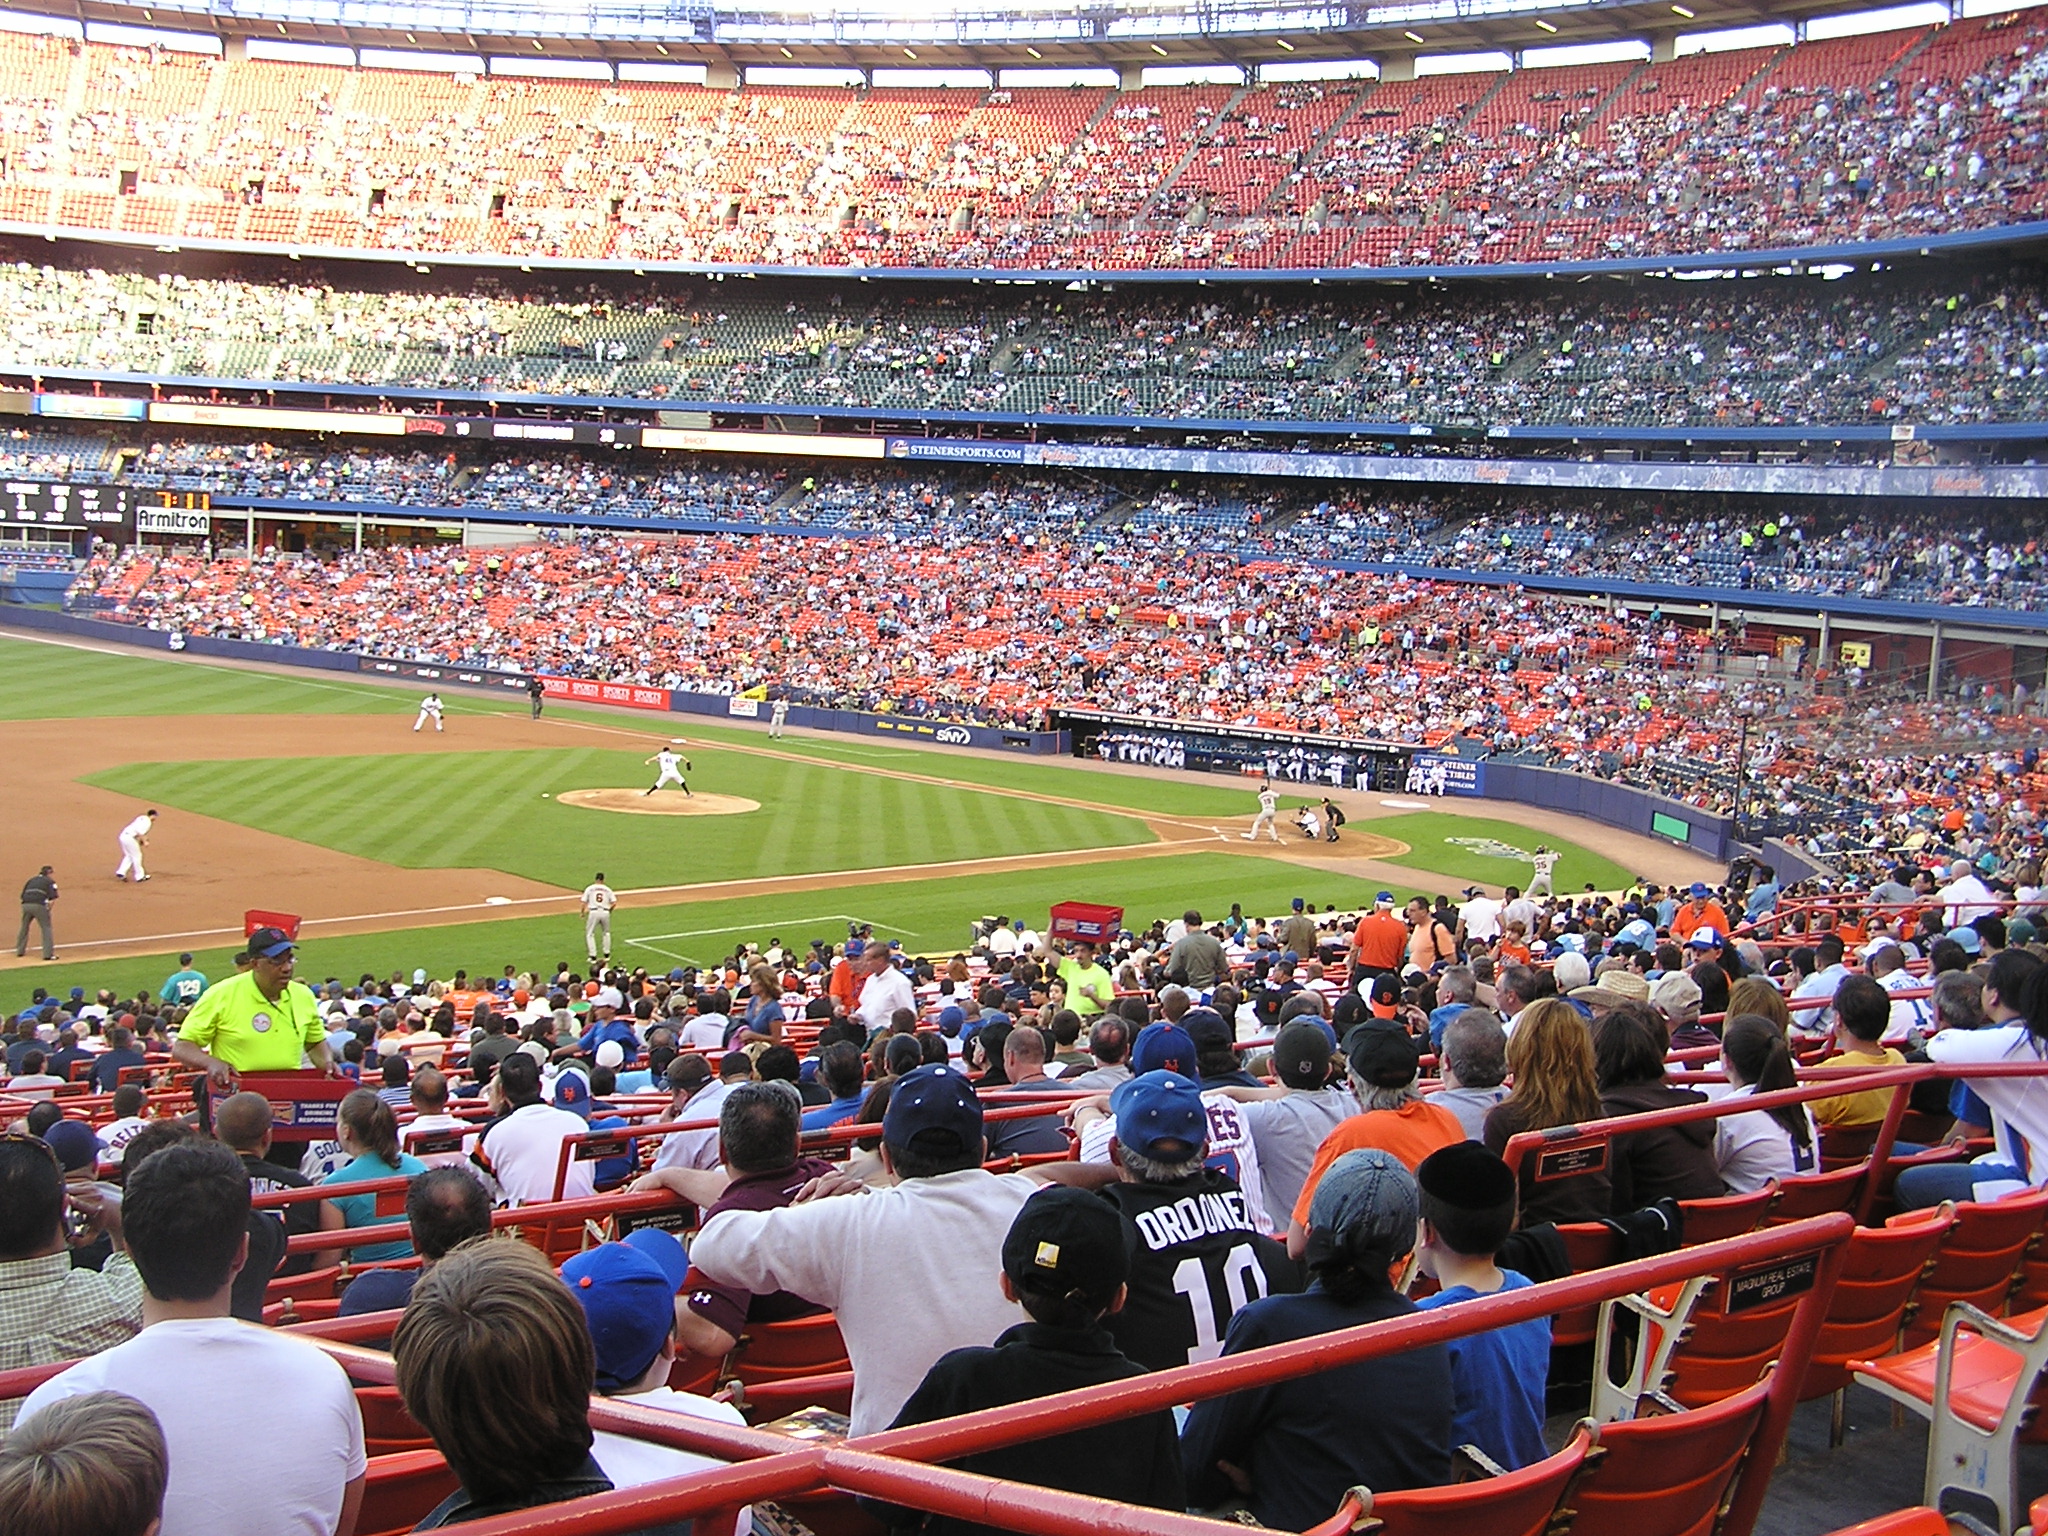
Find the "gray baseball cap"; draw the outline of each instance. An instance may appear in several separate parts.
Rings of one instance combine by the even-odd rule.
[[[1418,1188],[1414,1176],[1397,1158],[1382,1149],[1370,1148],[1347,1152],[1332,1163],[1317,1186],[1310,1204],[1308,1258],[1312,1265],[1356,1244],[1384,1242],[1395,1257],[1413,1248],[1419,1214]]]

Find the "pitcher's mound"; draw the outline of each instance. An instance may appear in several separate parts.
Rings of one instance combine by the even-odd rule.
[[[684,794],[674,789],[664,789],[650,796],[641,790],[613,788],[568,790],[555,796],[559,804],[630,814],[673,816],[714,816],[743,814],[759,810],[760,802],[748,798],[707,793]]]

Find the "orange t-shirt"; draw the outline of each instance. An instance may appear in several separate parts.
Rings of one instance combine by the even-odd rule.
[[[1467,1139],[1461,1122],[1450,1111],[1420,1099],[1393,1110],[1369,1111],[1346,1118],[1330,1131],[1319,1146],[1291,1218],[1306,1230],[1314,1192],[1331,1163],[1349,1151],[1376,1148],[1389,1152],[1412,1171],[1426,1158],[1441,1148]]]
[[[1682,944],[1688,940],[1697,929],[1703,926],[1712,926],[1725,940],[1731,931],[1726,913],[1719,903],[1710,898],[1697,906],[1689,902],[1680,908],[1674,916],[1670,929],[1672,937]]]
[[[1405,922],[1392,913],[1377,911],[1362,918],[1356,928],[1353,941],[1359,966],[1379,970],[1399,970],[1410,937]]]

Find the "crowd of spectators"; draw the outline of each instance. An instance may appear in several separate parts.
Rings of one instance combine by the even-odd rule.
[[[15,142],[0,189],[35,217],[88,228],[118,227],[256,243],[760,265],[974,267],[1295,267],[1524,261],[1746,249],[1955,232],[2037,217],[2041,190],[2031,172],[2047,72],[2039,17],[2024,11],[1861,37],[1634,66],[1612,64],[1378,84],[959,90],[714,89],[337,70],[265,60],[220,60],[35,37],[11,41],[1,109]]]
[[[0,1279],[24,1302],[0,1318],[0,1360],[58,1371],[1,1406],[0,1505],[14,1531],[112,1536],[262,1529],[282,1513],[310,1532],[349,1530],[381,1456],[344,1368],[300,1336],[249,1325],[290,1319],[275,1285],[335,1285],[340,1314],[385,1317],[399,1402],[445,1459],[453,1487],[418,1530],[658,1482],[718,1464],[590,1425],[593,1398],[739,1425],[739,1407],[672,1387],[727,1358],[741,1330],[830,1313],[852,1370],[846,1432],[858,1436],[1446,1306],[1549,1279],[1538,1231],[1548,1222],[1628,1219],[1662,1200],[1711,1200],[1819,1172],[1825,1136],[1869,1136],[1889,1097],[1849,1090],[1785,1112],[1744,1109],[1742,1098],[1794,1085],[1793,1052],[1843,1068],[2002,1059],[2038,1033],[2047,1009],[2039,828],[2005,854],[1952,863],[1921,851],[1872,876],[1781,885],[1772,868],[1743,862],[1721,881],[1526,895],[1517,884],[1340,913],[1296,898],[1285,915],[1140,917],[1099,943],[1050,941],[1005,915],[975,923],[971,949],[911,956],[862,927],[797,948],[772,935],[665,975],[555,964],[298,980],[296,944],[276,928],[249,935],[249,971],[211,980],[190,965],[134,995],[36,992],[0,1026]],[[1378,1493],[1450,1482],[1452,1448],[1470,1444],[1509,1473],[1545,1458],[1551,1323],[1542,1318],[1339,1368],[1334,1401],[1315,1372],[1107,1427],[975,1456],[968,1470],[1175,1511],[1245,1501],[1276,1529],[1303,1526],[1368,1475]],[[526,1242],[490,1239],[495,1205],[515,1222],[555,1205],[564,1166],[570,1199],[667,1194],[695,1207],[690,1248],[659,1228],[594,1242],[546,1259]],[[261,1093],[223,1093],[203,1119],[172,1074],[188,1066],[228,1086],[281,1053],[352,1081],[334,1138],[283,1146]],[[1518,1133],[1707,1102],[1717,1117],[1618,1139],[1597,1168],[1525,1183],[1500,1154]],[[233,1478],[201,1374],[250,1386],[306,1443],[270,1476]],[[358,1243],[353,1273],[292,1269],[361,1220],[329,1218],[362,1179],[408,1180],[397,1252]],[[2037,1143],[2012,1157],[1916,1166],[1897,1181],[1903,1209],[2030,1188]],[[1982,1076],[1947,1114],[2009,1137],[2023,1083]],[[557,1161],[569,1136],[686,1125],[635,1139],[614,1167]],[[231,1042],[220,1023],[266,986],[291,1032]],[[111,1066],[112,1093],[60,1100],[57,1088]],[[1412,1249],[1425,1284],[1391,1282]],[[437,1137],[432,1167],[398,1147]],[[905,1293],[920,1299],[919,1328],[901,1327]],[[1270,1432],[1315,1433],[1313,1455]]]
[[[483,445],[403,451],[372,447],[310,451],[279,442],[216,437],[134,439],[18,429],[0,441],[0,470],[12,476],[111,481],[138,488],[312,504],[466,509],[870,531],[958,544],[1005,537],[1058,538],[1162,555],[1190,549],[1257,560],[1382,563],[1422,570],[1505,572],[1554,577],[1608,577],[1721,590],[1829,594],[1956,607],[2039,608],[2048,598],[2038,519],[2011,507],[1930,526],[1915,508],[1845,511],[1816,502],[1632,493],[1510,492],[1484,488],[1348,488],[1314,480],[1249,480],[942,466],[853,467],[826,461],[773,463],[612,450],[501,454]]]
[[[422,275],[405,291],[251,268],[250,277],[159,275],[14,262],[0,268],[0,298],[13,314],[0,368],[417,387],[770,405],[1269,423],[1358,421],[1442,425],[1716,427],[2039,420],[2048,388],[2048,300],[2030,268],[1987,268],[1957,281],[1888,273],[1680,284],[1646,278],[1624,291],[1543,286],[1350,290],[1326,297],[1276,289],[1034,294],[1017,288],[913,289],[885,294],[826,282],[784,288],[614,280],[550,287],[536,277]]]
[[[1749,648],[1741,624],[1707,631],[1646,608],[1605,610],[1558,597],[1213,554],[1178,544],[1116,544],[1043,526],[978,536],[833,539],[682,535],[660,541],[591,536],[499,549],[390,547],[317,558],[264,554],[254,562],[149,548],[96,555],[72,596],[108,619],[176,632],[725,694],[766,687],[801,701],[1029,726],[1066,707],[1441,747],[1458,742],[1661,788],[1691,803],[1794,824],[1860,814],[1922,815],[1925,804],[1889,806],[1865,790],[1873,761],[1909,767],[1951,748],[1996,780],[2033,769],[2003,749],[2033,751],[2039,700],[2025,684],[1957,676],[1933,703],[1827,658],[1776,658],[1774,645]]]

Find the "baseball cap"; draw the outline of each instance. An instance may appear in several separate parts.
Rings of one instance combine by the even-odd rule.
[[[1178,1025],[1154,1022],[1140,1031],[1133,1045],[1130,1064],[1134,1075],[1161,1070],[1176,1071],[1192,1077],[1196,1070],[1196,1048],[1188,1033]]]
[[[579,1070],[565,1070],[558,1076],[554,1085],[553,1101],[556,1108],[571,1111],[588,1121],[591,1111],[591,1092],[589,1082]]]
[[[633,1383],[646,1373],[674,1329],[674,1302],[688,1269],[682,1244],[669,1232],[643,1227],[621,1241],[605,1243],[573,1256],[562,1267],[561,1276],[582,1307],[596,1352],[596,1384],[600,1390],[616,1390]]]
[[[258,927],[249,937],[246,946],[249,955],[267,958],[277,958],[296,949],[296,942],[278,928],[269,926]]]
[[[1373,1018],[1380,1020],[1392,1020],[1397,1013],[1401,991],[1400,982],[1395,978],[1384,973],[1373,978],[1368,985],[1367,1004]]]
[[[866,946],[862,940],[855,938],[847,940],[845,951],[848,958],[859,958],[864,954]]]
[[[1393,892],[1386,890],[1382,890],[1376,894],[1375,902],[1376,906],[1392,907],[1397,903]]]
[[[706,1058],[694,1052],[678,1055],[668,1066],[664,1074],[664,1082],[672,1090],[696,1090],[711,1081],[712,1073]]]
[[[1468,899],[1477,897],[1484,894],[1483,888],[1475,886],[1463,888],[1462,894]]]
[[[1196,1081],[1171,1071],[1157,1070],[1137,1075],[1117,1085],[1111,1096],[1111,1109],[1116,1119],[1117,1142],[1144,1157],[1179,1162],[1199,1154],[1207,1142],[1207,1113]]]
[[[935,1064],[918,1067],[895,1082],[884,1118],[883,1137],[892,1146],[908,1146],[920,1136],[943,1134],[955,1140],[954,1152],[968,1152],[981,1142],[984,1132],[982,1107],[967,1079],[943,1065]],[[930,1146],[934,1154],[944,1151],[939,1145]]]
[[[1303,911],[1305,908],[1305,900],[1298,896],[1292,899],[1291,908],[1295,911]]]
[[[1687,942],[1687,947],[1693,949],[1724,948],[1725,937],[1711,925],[1703,925],[1695,930]]]
[[[1122,1221],[1115,1208],[1090,1190],[1049,1185],[1033,1194],[1020,1208],[1003,1242],[1002,1257],[1003,1271],[1018,1289],[1071,1298],[1106,1306],[1129,1277],[1129,1263]]]
[[[69,1172],[96,1166],[98,1152],[97,1140],[92,1130],[84,1122],[66,1119],[56,1122],[41,1137],[57,1156],[64,1171]]]
[[[1981,935],[1975,928],[1968,925],[1963,925],[1948,930],[1945,936],[1953,940],[1968,954],[1975,955],[1981,952]]]
[[[418,986],[426,985],[428,979],[428,972],[423,968],[416,968],[413,974],[413,985]]]
[[[1297,1019],[1282,1027],[1275,1038],[1271,1059],[1275,1074],[1284,1085],[1295,1088],[1317,1088],[1327,1079],[1331,1051],[1329,1040],[1320,1022]]]
[[[964,1026],[966,1017],[963,1009],[957,1005],[950,1004],[940,1010],[937,1019],[937,1026],[942,1033],[957,1034]]]
[[[1700,987],[1690,976],[1681,971],[1666,972],[1650,988],[1649,1002],[1667,1016],[1699,1006],[1703,997]]]
[[[2015,917],[2008,920],[2007,925],[2008,944],[2016,946],[2034,942],[2038,935],[2038,930],[2032,921],[2023,917]]]
[[[617,1040],[605,1040],[598,1045],[595,1052],[596,1065],[614,1069],[622,1065],[624,1058],[623,1046]]]
[[[1708,886],[1704,882],[1694,881],[1689,888],[1689,895],[1695,899],[1704,899],[1710,894]]]
[[[79,985],[74,985],[70,990],[69,996],[75,1000],[80,1000],[84,998],[85,994],[85,989]]]
[[[1358,1025],[1346,1035],[1343,1046],[1352,1070],[1366,1083],[1379,1087],[1402,1087],[1414,1082],[1419,1066],[1419,1051],[1406,1030],[1396,1025],[1374,1022]]]
[[[1393,1254],[1404,1254],[1412,1249],[1420,1210],[1416,1179],[1398,1159],[1378,1147],[1349,1151],[1333,1161],[1317,1185],[1310,1202],[1307,1258],[1312,1265],[1328,1259],[1354,1244],[1390,1243]]]
[[[1194,1045],[1198,1053],[1205,1049],[1228,1049],[1232,1043],[1232,1030],[1219,1013],[1209,1007],[1195,1007],[1181,1018],[1179,1027]]]

